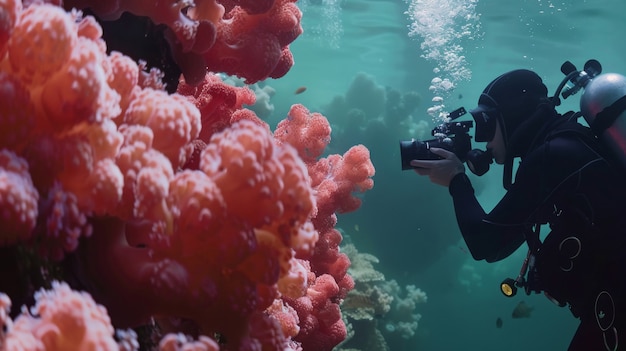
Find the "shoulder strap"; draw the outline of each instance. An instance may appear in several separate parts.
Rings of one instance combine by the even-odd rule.
[[[583,125],[569,118],[568,122],[564,123],[556,128],[550,132],[546,138],[546,141],[554,138],[558,136],[569,135],[575,135],[581,137],[591,148],[597,149],[598,141],[596,136],[590,128]]]
[[[545,139],[547,141],[556,137],[566,135],[574,135],[580,137],[586,145],[594,150],[617,172],[623,172],[623,168],[621,166],[617,156],[612,153],[599,139],[596,133],[589,127],[583,125],[569,118],[568,122],[554,129]]]
[[[596,116],[590,125],[595,134],[599,136],[609,127],[613,124],[616,119],[626,110],[626,95],[619,99],[609,106],[605,108],[600,112]]]

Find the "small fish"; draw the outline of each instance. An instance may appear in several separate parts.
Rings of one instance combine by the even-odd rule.
[[[497,328],[501,328],[503,326],[503,322],[502,318],[498,317],[496,320],[496,326]]]
[[[295,96],[296,95],[303,93],[307,88],[304,86],[302,86],[298,88],[294,91]]]
[[[360,225],[356,224],[354,226],[355,231],[359,232],[359,226]]]
[[[512,318],[529,318],[534,308],[530,306],[523,301],[520,301],[513,311],[512,314]]]

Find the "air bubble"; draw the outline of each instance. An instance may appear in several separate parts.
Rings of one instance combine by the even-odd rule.
[[[433,97],[433,102],[441,105],[445,96],[449,95],[459,82],[470,79],[472,73],[468,66],[467,61],[462,43],[483,37],[480,26],[480,15],[476,11],[477,0],[406,0],[409,5],[409,9],[405,12],[412,22],[409,26],[409,36],[421,38],[420,48],[423,52],[422,57],[436,63],[438,67],[432,70],[436,77],[432,79],[429,88],[436,96],[437,100]]]

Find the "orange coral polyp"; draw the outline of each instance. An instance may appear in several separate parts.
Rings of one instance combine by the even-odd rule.
[[[283,214],[283,204],[278,200],[280,193],[284,187],[282,180],[284,169],[271,136],[267,130],[251,121],[244,120],[234,124],[231,128],[214,135],[206,149],[201,154],[200,169],[214,180],[223,193],[229,213],[239,218],[244,219],[254,227],[259,227],[271,223]]]
[[[78,131],[85,134],[89,140],[90,143],[93,147],[94,157],[97,161],[106,158],[112,158],[114,159],[119,151],[123,141],[123,137],[112,120],[106,118],[102,123],[85,125],[83,130]]]
[[[279,148],[279,157],[284,169],[284,175],[282,180],[284,184],[285,191],[280,195],[284,206],[285,217],[289,218],[288,223],[304,223],[309,217],[314,215],[316,205],[314,196],[310,186],[310,178],[306,166],[300,157],[298,157],[297,150],[289,145],[281,145]],[[301,246],[297,245],[298,249]]]
[[[184,163],[187,153],[191,151],[186,148],[191,141],[198,137],[201,128],[200,113],[196,107],[181,95],[175,94],[169,95],[165,92],[148,88],[137,92],[127,109],[124,118],[124,123],[143,125],[151,128],[154,134],[153,147],[166,155],[175,168]]]
[[[195,238],[203,236],[211,236],[215,234],[219,228],[225,213],[225,203],[219,188],[216,185],[207,175],[200,171],[186,170],[176,174],[170,184],[170,190],[168,202],[173,212],[178,233],[186,238]]]
[[[40,84],[48,79],[66,64],[75,46],[77,38],[75,24],[64,10],[56,6],[44,4],[40,5],[31,5],[23,11],[13,31],[9,45],[9,57],[13,71],[19,76],[22,81],[28,84]]]
[[[113,160],[107,158],[96,163],[94,170],[86,181],[88,189],[91,189],[89,198],[90,202],[86,204],[82,203],[85,207],[91,209],[95,215],[104,215],[113,213],[113,209],[118,205],[121,200],[123,191],[123,175]]]
[[[65,129],[81,122],[100,122],[105,118],[111,118],[119,114],[119,95],[108,87],[106,76],[103,66],[104,56],[97,44],[91,40],[81,38],[66,65],[44,85],[41,97],[43,106],[52,125],[57,129]]]
[[[118,52],[112,52],[109,57],[109,61],[111,65],[111,73],[108,77],[109,86],[117,92],[120,96],[120,104],[121,112],[124,113],[130,103],[133,96],[133,91],[139,88],[137,86],[139,78],[139,67],[135,61],[124,55]],[[116,119],[117,123],[121,123],[122,122],[120,118]]]
[[[111,351],[119,349],[113,337],[114,330],[106,310],[103,306],[96,304],[88,293],[74,291],[65,283],[61,283],[54,281],[51,290],[40,290],[35,294],[36,304],[32,309],[33,316],[25,311],[14,321],[13,326],[6,336],[5,347],[9,350],[23,349],[56,351],[69,350],[96,350]],[[26,337],[29,334],[31,338]]]

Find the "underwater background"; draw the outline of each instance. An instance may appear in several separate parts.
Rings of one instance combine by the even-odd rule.
[[[343,153],[350,145],[363,144],[369,149],[375,167],[374,188],[364,195],[362,207],[354,213],[340,215],[338,225],[345,235],[344,241],[379,259],[374,268],[401,285],[413,285],[427,293],[427,302],[416,307],[421,317],[415,336],[388,345],[393,350],[565,350],[578,324],[566,308],[559,308],[541,295],[526,296],[522,290],[513,298],[505,298],[498,289],[503,278],[516,277],[526,253],[525,246],[503,261],[491,264],[474,261],[461,238],[448,190],[410,171],[401,172],[398,142],[409,138],[430,139],[430,130],[439,122],[439,113],[462,107],[474,108],[481,91],[495,76],[519,67],[534,70],[543,78],[552,95],[564,76],[560,71],[560,65],[568,59],[581,70],[587,59],[597,59],[603,66],[603,72],[626,73],[626,50],[620,37],[626,30],[623,16],[626,6],[623,0],[479,0],[306,0],[297,2],[304,14],[302,22],[304,33],[291,46],[296,64],[284,78],[264,81],[269,96],[263,112],[256,106],[257,113],[273,126],[287,115],[291,104],[300,103],[328,117],[333,129],[329,152]],[[470,175],[481,204],[489,211],[503,195],[501,167],[495,166],[484,177]],[[512,311],[523,301],[534,309],[527,318],[512,318]],[[578,109],[579,94],[563,102],[559,112]],[[484,149],[484,143],[472,146]]]

